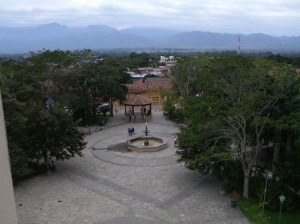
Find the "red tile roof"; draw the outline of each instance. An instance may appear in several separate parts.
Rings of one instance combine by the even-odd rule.
[[[122,104],[129,105],[140,106],[147,105],[152,103],[152,100],[151,100],[140,95],[137,95],[130,97],[122,102],[124,103]]]
[[[162,78],[164,79],[158,78],[147,78],[144,83],[142,80],[138,80],[136,81],[132,84],[126,84],[127,88],[128,88],[128,92],[145,92],[149,90],[159,90],[160,88],[165,89],[172,89],[172,80],[167,78]]]

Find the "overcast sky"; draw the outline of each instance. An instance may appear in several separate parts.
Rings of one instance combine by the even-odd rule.
[[[244,34],[255,33],[264,33],[276,36],[300,36],[300,0],[167,0],[58,0],[0,0],[0,26],[32,26],[54,22],[72,27],[80,27],[90,25],[97,25],[101,24],[111,26],[120,29],[130,27],[165,27],[184,30],[194,30],[227,33],[240,33]]]

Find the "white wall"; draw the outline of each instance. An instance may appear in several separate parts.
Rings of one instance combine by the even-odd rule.
[[[0,223],[7,224],[17,224],[17,219],[15,201],[12,182],[9,161],[7,143],[5,127],[3,110],[1,94],[0,92]]]

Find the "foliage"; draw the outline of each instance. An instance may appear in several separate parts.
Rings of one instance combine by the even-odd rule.
[[[140,53],[140,54],[133,52],[132,51],[129,55],[129,59],[130,59],[128,66],[130,68],[145,67],[149,65],[150,57],[150,55],[146,53]]]
[[[288,212],[292,212],[296,211],[299,206],[299,196],[296,195],[289,187],[285,182],[281,181],[272,180],[268,180],[267,185],[267,187],[265,199],[265,208],[276,211],[278,211],[280,207],[280,203],[279,198],[280,195],[284,195],[286,197],[286,201],[283,204],[282,210]],[[263,198],[264,192],[266,185],[266,179],[262,175],[259,175],[251,177],[250,186],[251,191],[250,192],[251,197],[262,207],[263,205]]]
[[[261,59],[253,60],[248,58],[236,56],[221,56],[208,58],[204,56],[178,64],[174,77],[178,84],[176,88],[183,97],[183,112],[188,121],[188,125],[182,129],[178,137],[180,149],[178,152],[189,168],[196,169],[205,174],[209,173],[217,162],[230,159],[235,159],[241,162],[244,178],[243,196],[247,197],[249,192],[248,187],[251,170],[256,163],[261,153],[272,146],[270,128],[277,128],[276,124],[285,116],[290,118],[295,117],[294,121],[290,126],[296,127],[298,115],[287,113],[281,113],[279,117],[275,117],[272,113],[276,107],[281,107],[288,104],[292,105],[299,94],[299,77],[293,69],[285,65],[275,64]],[[186,78],[181,74],[192,65],[194,69],[186,71]],[[193,79],[193,85],[189,82]]]
[[[161,89],[160,92],[161,95],[164,100],[163,108],[164,114],[167,118],[173,120],[177,122],[185,122],[185,118],[183,113],[182,106],[183,103],[181,98],[176,98],[173,91],[168,91]]]
[[[120,84],[131,82],[131,76],[124,72],[126,69],[126,60],[117,58],[107,58],[104,60],[94,63],[91,59],[91,50],[85,50],[73,53],[71,52],[65,52],[59,51],[44,51],[32,56],[28,60],[33,70],[39,72],[44,83],[43,88],[44,93],[48,93],[55,102],[67,107],[69,110],[73,111],[74,120],[80,119],[83,121],[87,122],[86,115],[88,114],[89,121],[95,120],[96,112],[96,99],[101,99],[103,103],[110,101],[111,108],[110,111],[112,117],[113,105],[113,100],[123,100],[125,96],[127,89]],[[78,58],[82,58],[79,64],[78,62]]]
[[[164,104],[164,107],[165,117],[166,115],[168,119],[174,120],[178,122],[183,122],[184,120],[184,116],[182,112],[182,110],[179,105],[175,104],[174,103],[173,105],[171,100],[166,100]]]
[[[102,126],[107,123],[108,119],[107,115],[106,114],[102,115],[104,114],[98,114],[97,117],[97,124],[101,126]]]
[[[265,215],[260,215],[261,210],[259,206],[255,200],[243,198],[244,199],[239,202],[238,206],[244,216],[248,218],[251,222],[251,223],[260,224],[268,224],[270,223],[268,217]]]
[[[268,58],[268,59],[276,61],[280,63],[285,63],[290,64],[296,67],[296,68],[300,68],[300,57],[298,56],[290,56],[278,54],[272,54],[266,57]]]
[[[280,161],[277,166],[278,166],[279,171],[277,176],[294,191],[297,192],[300,190],[300,169],[299,167],[300,151],[298,147],[297,150],[294,150],[291,155],[287,156],[286,160],[284,161]]]
[[[110,102],[110,114],[113,114],[113,101],[118,100],[124,100],[128,88],[121,84],[132,82],[129,74],[125,73],[129,61],[134,58],[114,58],[108,57],[96,63],[92,60],[92,52],[87,49],[74,52],[55,50],[56,51],[45,50],[35,53],[31,52],[31,56],[22,61],[0,59],[0,87],[2,93],[10,156],[13,176],[18,178],[30,169],[29,164],[43,160],[47,170],[51,167],[51,158],[60,160],[68,159],[76,155],[81,155],[81,151],[84,147],[83,136],[76,128],[74,122],[84,124],[107,122],[107,117],[98,116],[96,108],[99,102]],[[137,56],[145,61],[149,61],[149,55],[143,54]]]
[[[242,189],[243,183],[243,174],[241,164],[239,161],[231,160],[226,160],[219,163],[214,164],[213,168],[213,173],[217,176],[220,181],[222,181],[222,184],[224,187],[225,192],[241,191],[239,190]]]
[[[29,159],[22,149],[22,143],[21,143],[23,134],[26,133],[26,128],[25,124],[26,120],[26,117],[23,112],[26,107],[26,102],[23,101],[27,100],[31,95],[33,99],[36,99],[37,94],[35,89],[31,86],[25,82],[20,82],[18,77],[14,77],[19,74],[19,71],[22,67],[22,65],[13,61],[7,61],[3,60],[0,66],[0,85],[1,93],[3,101],[3,107],[4,111],[8,145],[11,162],[11,168],[12,174],[14,179],[19,179],[23,174],[27,172]]]
[[[17,145],[10,141],[9,142],[8,148],[9,146],[9,153],[11,169],[12,176],[14,180],[18,180],[25,175],[28,171],[28,164],[30,161],[28,157],[24,151]]]
[[[178,61],[176,66],[172,69],[172,73],[171,73],[174,78],[173,83],[175,92],[176,92],[178,96],[185,97],[186,97],[191,95],[193,91],[193,83],[195,83],[196,69],[196,63],[197,63],[196,59],[190,59],[186,60],[180,60]]]
[[[275,211],[264,210],[264,214],[261,214],[261,208],[257,202],[257,201],[251,198],[248,199],[244,198],[239,202],[238,206],[243,215],[251,221],[252,223],[257,224],[277,224],[279,221],[279,210]],[[283,212],[281,216],[281,223],[284,224],[296,224],[299,222],[300,214],[299,212],[293,213],[287,213]]]
[[[26,122],[27,128],[27,132],[25,136],[24,134],[22,147],[30,159],[38,161],[42,160],[47,170],[49,170],[53,157],[57,160],[62,160],[69,159],[75,155],[82,156],[81,152],[84,148],[86,143],[83,140],[84,134],[77,129],[74,124],[71,117],[67,112],[60,108],[56,108],[56,107],[48,109],[41,105],[32,102],[30,109],[27,112],[28,118]]]
[[[61,160],[68,159],[76,155],[81,155],[81,151],[85,145],[83,141],[83,134],[78,131],[72,120],[71,114],[67,113],[57,102],[57,108],[50,108],[45,104],[47,99],[45,91],[49,88],[49,82],[46,82],[52,75],[70,65],[57,58],[62,53],[59,51],[52,53],[48,51],[33,56],[29,59],[22,62],[10,61],[2,60],[0,67],[0,86],[2,94],[8,142],[9,152],[11,160],[12,174],[14,179],[19,179],[30,172],[31,167],[27,166],[34,161],[39,161],[43,156],[45,168],[49,169],[50,165],[49,162],[52,157]],[[63,66],[58,65],[59,61]]]

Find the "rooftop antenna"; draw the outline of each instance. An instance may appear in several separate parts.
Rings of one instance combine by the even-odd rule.
[[[241,48],[240,41],[240,36],[238,36],[237,45],[237,53],[239,56],[240,52],[240,46]]]

